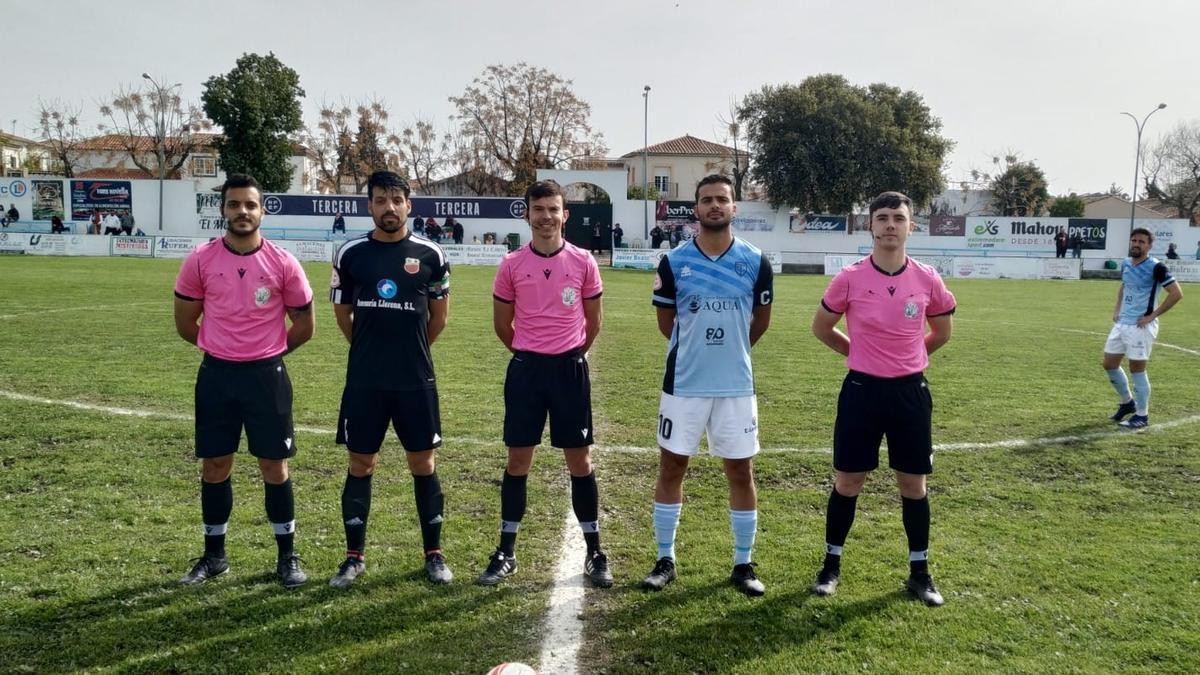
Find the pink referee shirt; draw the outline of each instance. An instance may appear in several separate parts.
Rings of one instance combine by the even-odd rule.
[[[183,298],[203,302],[203,313],[197,344],[200,349],[217,358],[232,361],[249,361],[277,356],[287,351],[285,308],[299,308],[312,303],[313,294],[305,274],[294,255],[264,239],[261,246],[250,254],[240,254],[227,247],[222,237],[198,246],[183,262],[176,281],[175,294]]]
[[[500,301],[514,304],[514,327],[513,350],[545,354],[559,354],[581,347],[587,339],[583,301],[602,296],[602,284],[597,264],[589,252],[565,242],[563,248],[547,257],[528,245],[506,255],[499,265],[493,288],[493,296]]]
[[[849,369],[877,377],[890,378],[906,376],[923,371],[929,363],[924,341],[926,318],[954,313],[956,305],[955,299],[935,269],[909,258],[894,276],[877,268],[869,255],[842,269],[832,280],[821,301],[826,310],[845,316],[850,339],[850,346],[846,364]]]

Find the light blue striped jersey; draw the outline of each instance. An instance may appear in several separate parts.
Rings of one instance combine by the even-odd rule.
[[[700,250],[694,239],[668,253],[661,259],[654,284],[653,306],[676,309],[674,328],[669,343],[663,387],[665,393],[683,397],[740,397],[754,394],[749,331],[754,307],[772,304],[773,274],[769,260],[758,248],[736,237],[728,250],[713,260]]]
[[[1158,287],[1165,287],[1176,281],[1164,263],[1153,257],[1148,257],[1136,265],[1127,257],[1122,264],[1122,278],[1123,288],[1121,306],[1118,318],[1118,324],[1134,325],[1140,317],[1150,314],[1155,308]]]

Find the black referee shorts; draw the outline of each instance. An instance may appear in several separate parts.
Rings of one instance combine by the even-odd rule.
[[[839,397],[834,436],[834,466],[836,470],[846,472],[866,472],[878,468],[881,441],[885,435],[888,442],[889,466],[894,470],[906,473],[923,475],[932,473],[932,449],[931,427],[932,399],[927,382],[922,373],[896,378],[879,378],[851,370],[844,380]]]
[[[286,368],[281,357],[245,362],[226,361],[206,354],[200,366],[195,386],[196,456],[200,458],[223,457],[237,452],[243,426],[246,433],[248,450],[253,456],[264,459],[284,459],[294,456],[296,451],[292,413],[293,390]]]
[[[380,450],[390,422],[402,446],[408,452],[421,452],[442,446],[438,393],[435,388],[405,391],[380,390],[365,388],[345,388],[342,396],[336,442],[346,446],[351,453],[374,454]]]
[[[559,448],[579,448],[593,444],[589,367],[587,361],[579,350],[557,355],[545,355],[520,351],[513,354],[507,369],[504,390],[505,407],[504,430],[504,443],[509,447],[529,447],[540,445],[548,414],[550,422],[550,445]]]

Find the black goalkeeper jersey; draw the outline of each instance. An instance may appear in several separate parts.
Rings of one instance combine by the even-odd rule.
[[[444,252],[436,243],[412,234],[397,242],[376,241],[370,233],[344,242],[334,257],[330,299],[335,304],[352,305],[353,321],[346,382],[348,389],[411,390],[434,388],[435,380],[427,333],[429,301],[448,297],[450,271]]]

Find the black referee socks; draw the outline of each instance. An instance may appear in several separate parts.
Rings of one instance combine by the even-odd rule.
[[[600,549],[600,540],[598,524],[598,485],[593,471],[585,476],[571,476],[571,496],[573,509],[583,533],[589,555]]]
[[[225,539],[227,527],[233,504],[233,495],[231,479],[227,479],[220,483],[207,483],[202,480],[200,493],[201,501],[202,517],[205,533],[205,556],[225,558]]]
[[[268,519],[274,531],[280,558],[293,554],[295,529],[294,514],[294,499],[292,487],[292,482],[290,478],[283,483],[277,485],[264,482],[265,496],[265,508]]]
[[[499,549],[508,556],[513,555],[518,530],[526,510],[527,496],[527,476],[514,476],[505,471],[502,482],[501,491],[501,535]]]
[[[857,496],[845,496],[840,494],[835,487],[831,491],[827,507],[826,530],[826,553],[824,565],[825,569],[837,572],[840,568],[841,552],[853,523],[855,516]]]
[[[902,496],[902,519],[908,540],[910,555],[910,571],[915,572],[926,572],[928,567],[927,558],[929,542],[930,520],[930,510],[928,494],[920,499],[911,499]]]

